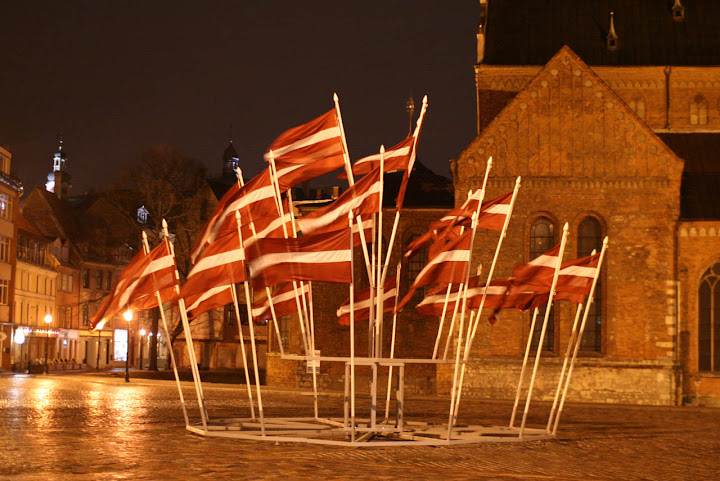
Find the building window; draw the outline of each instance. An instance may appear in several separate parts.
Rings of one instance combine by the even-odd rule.
[[[0,236],[0,261],[5,262],[9,262],[10,246],[10,239],[4,236]]]
[[[107,271],[106,273],[105,284],[105,288],[106,290],[110,290],[111,289],[112,279],[112,273],[111,271]]]
[[[85,326],[89,326],[89,322],[88,305],[83,305],[82,310],[82,325]]]
[[[700,281],[699,294],[698,344],[698,371],[720,371],[720,263],[716,263],[704,273]]]
[[[13,198],[5,193],[0,193],[0,217],[8,220],[12,220],[12,212]]]
[[[690,125],[707,125],[708,121],[708,103],[704,96],[698,94],[693,100],[690,106]]]
[[[582,350],[598,352],[602,351],[602,320],[603,290],[601,278],[598,278],[594,294],[594,300],[589,310],[587,321],[580,346]],[[578,237],[577,258],[591,255],[592,251],[601,252],[603,239],[602,227],[599,221],[593,217],[587,217],[579,224],[577,233]]]
[[[103,271],[101,270],[97,270],[96,273],[96,283],[97,289],[102,289],[103,287]]]
[[[8,295],[9,281],[1,278],[0,283],[0,305],[8,305]]]
[[[404,277],[404,283],[407,289],[410,286],[428,262],[428,252],[427,248],[424,248],[408,260],[407,265],[406,273]],[[420,236],[417,235],[412,235],[405,241],[403,252],[406,252],[409,244]],[[425,290],[421,288],[416,291],[416,293],[414,297],[421,296]]]
[[[72,293],[73,291],[73,275],[71,274],[67,276],[68,280],[68,283],[67,292]]]
[[[542,216],[534,220],[530,227],[530,245],[529,260],[533,260],[553,248],[555,244],[555,228],[552,220],[547,217]],[[555,313],[553,307],[551,309],[542,346],[542,350],[553,351],[555,343]],[[540,307],[532,337],[531,348],[537,349],[539,341],[546,309],[546,307]]]
[[[141,224],[147,224],[148,220],[149,212],[145,207],[144,205],[137,209],[137,222]]]
[[[90,273],[89,269],[83,269],[82,276],[83,274],[83,288],[89,288],[90,286]]]

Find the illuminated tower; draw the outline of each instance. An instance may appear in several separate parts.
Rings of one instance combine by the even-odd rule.
[[[66,164],[67,156],[63,149],[63,142],[60,138],[58,152],[54,153],[53,164],[53,172],[49,173],[47,177],[46,190],[56,194],[58,198],[68,197],[71,186],[70,182],[71,178],[70,174],[66,170]]]

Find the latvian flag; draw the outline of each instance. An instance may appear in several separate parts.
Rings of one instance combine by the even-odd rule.
[[[193,248],[191,257],[194,262],[206,246],[210,244],[218,237],[224,233],[236,228],[235,211],[240,209],[243,222],[251,222],[253,215],[259,215],[257,211],[266,211],[274,207],[275,191],[272,185],[269,168],[265,170],[241,187],[236,184],[222,197],[209,219]],[[276,207],[274,216],[278,216]]]
[[[278,319],[285,316],[299,313],[298,312],[296,297],[296,290],[292,283],[284,283],[272,293],[272,309]],[[272,318],[272,312],[270,306],[270,301],[266,297],[253,303],[252,310],[252,315],[255,322],[259,322],[266,321]],[[309,283],[300,283],[297,287],[297,296],[304,295],[306,300],[305,305],[309,305],[309,298],[308,296],[310,287]]]
[[[406,295],[398,306],[398,310],[402,309],[410,300],[417,288],[429,285],[440,284],[460,284],[466,281],[468,265],[470,254],[472,235],[472,230],[468,229],[465,233],[454,240],[446,244],[441,252],[437,253],[419,273]]]
[[[188,312],[188,318],[193,319],[204,312],[233,302],[229,285],[245,281],[246,277],[244,263],[245,259],[244,250],[240,244],[239,237],[237,231],[227,233],[206,248],[189,274],[180,294],[185,300]]]
[[[506,297],[509,281],[508,279],[499,279],[491,281],[490,286],[480,285],[480,278],[477,276],[470,279],[468,283],[467,298],[467,307],[474,309],[479,308],[482,302],[483,295],[485,294],[484,308],[495,308],[501,306]],[[447,295],[447,286],[443,285],[435,288],[428,292],[423,301],[416,306],[416,310],[420,315],[435,316],[441,316],[447,299],[446,313],[452,313],[455,308],[455,303],[458,297],[458,289],[459,285],[454,285],[451,289],[450,296]]]
[[[346,228],[338,231],[307,235],[298,238],[282,239],[261,239],[248,248],[248,268],[255,287],[273,286],[280,283],[294,280],[321,281],[351,284],[352,275],[351,270],[350,228]]]
[[[170,251],[167,242],[162,242],[147,255],[143,252],[139,252],[130,262],[120,274],[113,290],[90,319],[90,325],[92,329],[101,329],[110,318],[128,309],[144,310],[158,306],[156,292],[160,292],[162,302],[168,302],[177,298],[175,287],[178,283],[175,271],[174,258]]]
[[[344,165],[344,150],[340,126],[336,110],[334,109],[325,114],[303,125],[288,130],[279,136],[270,146],[264,157],[268,162],[272,157],[275,162],[278,183],[281,191],[289,189],[305,181],[335,170]]]
[[[531,284],[545,286],[550,286],[558,263],[558,257],[560,249],[560,244],[557,244],[555,247],[526,264],[515,267],[513,273],[515,279],[514,284],[518,285],[527,284]]]
[[[354,216],[378,212],[381,202],[381,190],[382,186],[379,167],[365,176],[344,192],[331,204],[305,215],[297,220],[299,228],[305,235],[317,231],[329,231],[344,228],[348,222],[348,213],[352,211]]]
[[[354,322],[366,321],[369,320],[371,287],[356,292],[354,300]],[[383,312],[391,312],[394,310],[397,294],[396,277],[386,279],[383,288]],[[339,320],[339,324],[343,326],[350,326],[350,303],[349,297],[343,305],[338,308],[337,313]],[[373,300],[377,303],[377,299]]]
[[[388,173],[406,170],[409,165],[415,143],[415,136],[409,136],[401,142],[389,149],[385,151],[383,158],[384,172]],[[365,175],[369,173],[374,169],[379,167],[380,159],[380,153],[359,159],[352,165],[352,171],[355,176]],[[347,174],[344,172],[337,177],[342,178],[346,178]]]

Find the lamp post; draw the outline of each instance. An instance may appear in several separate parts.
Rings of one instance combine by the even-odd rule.
[[[145,340],[144,335],[145,337],[146,331],[144,328],[141,328],[139,332],[140,332],[140,350],[139,369],[142,370],[143,366],[143,347]]]
[[[125,382],[129,382],[129,347],[130,335],[129,337],[130,329],[130,322],[133,317],[132,311],[128,310],[123,314],[124,319],[128,322],[128,331],[126,349],[126,363]]]
[[[45,374],[49,374],[48,365],[48,351],[49,333],[50,325],[53,319],[51,314],[47,313],[44,319],[47,325],[46,334],[45,351],[44,370]]]

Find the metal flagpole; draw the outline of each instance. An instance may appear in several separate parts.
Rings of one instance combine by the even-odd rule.
[[[244,338],[242,332],[242,326],[240,322],[240,315],[236,289],[234,282],[231,285],[231,291],[236,317],[238,324],[239,338],[241,349],[241,354],[243,357],[243,364],[250,407],[252,420],[256,419],[255,413],[254,402],[252,394],[251,383],[249,377],[249,371],[248,369],[246,352],[244,344]]]
[[[432,359],[436,359],[441,336],[443,327],[450,295],[451,295],[452,284],[448,284],[448,286],[440,319],[439,325],[432,356]]]
[[[183,298],[179,296],[178,300],[180,315],[185,335],[186,344],[191,365],[191,372],[192,372],[202,420],[203,430],[207,432],[207,422],[208,416],[196,357],[185,304]],[[175,261],[175,256],[174,247],[169,238],[169,234],[166,220],[162,219],[162,225],[163,233],[169,249],[173,257],[176,278],[179,284],[179,275]],[[178,296],[180,292],[179,285],[176,285],[175,289]]]
[[[577,340],[568,372],[562,396],[554,423],[552,434],[555,434],[558,426],[560,417],[564,404],[571,376],[577,355],[587,319],[590,307],[594,301],[594,294],[597,282],[604,258],[605,253],[608,245],[608,237],[605,237],[601,251],[601,254],[599,259],[595,278],[591,287],[591,290],[586,303],[585,312],[580,327]]]
[[[273,305],[272,296],[270,288],[266,285],[265,290],[273,321],[273,325],[278,341],[278,345],[281,356],[284,356],[284,349],[275,311]],[[238,182],[241,187],[244,186],[244,182],[241,169],[237,166],[236,173],[238,178]],[[254,222],[251,218],[249,223],[252,233],[253,239],[257,240],[257,234],[254,226]]]
[[[174,375],[181,403],[186,426],[189,426],[189,420],[186,405],[182,391],[172,345],[170,345],[169,352]],[[156,291],[156,295],[158,302],[158,308],[160,312],[163,325],[164,332],[169,343],[171,339],[169,333],[162,301],[159,291]],[[146,232],[142,231],[142,239],[144,251],[146,255],[149,254],[150,250]]]
[[[550,313],[552,308],[552,303],[554,295],[565,246],[569,227],[567,221],[563,228],[562,239],[552,283],[550,291],[546,310],[536,353],[536,355],[524,410],[519,434],[519,438],[523,437],[526,422],[532,395],[533,388],[538,366],[542,351],[542,347]]]
[[[539,308],[535,308],[533,314],[528,337],[522,365],[517,388],[516,394],[509,425],[510,429],[514,426],[514,422],[516,415],[518,405],[525,373],[528,358],[531,347],[532,339],[537,317],[539,312]]]
[[[399,286],[400,278],[401,262],[398,262],[396,269],[396,277],[395,288],[396,290],[394,307],[390,351],[390,359],[394,359],[397,318],[397,307],[399,296]],[[387,423],[389,419],[389,409],[390,403],[392,382],[393,366],[389,365],[388,384],[386,396],[385,423]]]
[[[265,425],[260,384],[256,344],[254,333],[254,321],[252,313],[252,303],[247,279],[243,284],[245,291],[251,343],[251,348],[253,360],[256,389],[258,404],[258,408],[261,425],[261,434],[265,438]],[[243,258],[245,258],[241,227],[241,217],[240,212],[236,210],[237,226],[241,249],[243,249]],[[232,289],[234,301],[237,303],[234,283]]]
[[[355,443],[355,432],[356,428],[355,415],[355,354],[354,323],[354,268],[352,227],[353,219],[352,212],[348,212],[348,216],[350,232],[351,274],[351,282],[349,288],[350,310],[350,375],[351,397],[351,442]]]

